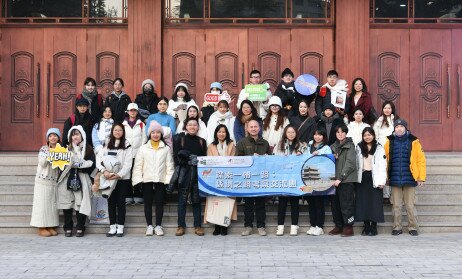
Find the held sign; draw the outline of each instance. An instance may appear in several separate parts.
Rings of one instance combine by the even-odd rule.
[[[231,97],[227,91],[223,91],[222,94],[212,93],[206,93],[204,96],[205,103],[206,102],[216,104],[220,101],[222,100],[226,100],[228,103],[228,105],[231,101]]]
[[[245,86],[245,91],[248,95],[248,100],[253,101],[266,101],[267,90],[267,86],[264,84],[257,84],[255,85],[249,84]]]
[[[54,169],[58,167],[62,171],[64,170],[65,166],[70,165],[72,154],[71,150],[70,152],[67,147],[63,147],[58,143],[57,143],[55,148],[50,148],[49,157],[47,157],[47,159],[52,165],[52,169]]]

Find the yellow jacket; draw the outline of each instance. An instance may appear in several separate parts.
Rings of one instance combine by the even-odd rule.
[[[410,168],[414,180],[419,181],[426,181],[426,160],[424,152],[418,138],[411,134],[409,134],[409,139],[411,142]],[[390,141],[393,141],[396,137],[393,135],[387,137],[387,141],[384,147],[387,160],[389,166],[390,152]]]

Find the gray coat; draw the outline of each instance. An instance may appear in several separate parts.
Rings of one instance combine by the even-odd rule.
[[[342,183],[349,183],[358,182],[358,178],[357,163],[356,155],[355,146],[351,138],[347,137],[345,141],[341,144],[338,140],[331,146],[332,152],[336,158],[336,165],[335,163],[336,172],[335,173],[336,179],[341,180]]]

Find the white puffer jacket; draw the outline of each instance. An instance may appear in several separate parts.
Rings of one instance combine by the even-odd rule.
[[[135,185],[141,183],[146,183],[150,182],[167,184],[169,183],[174,172],[174,163],[172,153],[170,147],[166,145],[161,141],[157,150],[153,148],[150,141],[149,141],[141,147],[135,159],[132,176],[132,184]]]
[[[108,149],[106,145],[103,149],[97,156],[96,159],[96,166],[98,170],[103,174],[106,169],[104,166],[104,162],[102,162],[103,158],[107,155],[111,155],[116,156],[117,160],[122,164],[121,168],[117,174],[121,177],[121,180],[125,180],[130,179],[131,175],[131,170],[133,162],[133,151],[130,144],[127,140],[125,143],[126,149]]]
[[[146,125],[139,119],[138,119],[133,127],[133,128],[129,125],[127,119],[123,122],[125,133],[126,140],[128,140],[132,147],[133,151],[133,158],[135,157],[139,149],[142,145],[146,143],[147,139],[146,132],[145,133]]]
[[[362,141],[362,133],[365,127],[370,127],[370,125],[364,122],[358,123],[354,121],[348,124],[348,132],[347,137],[351,137],[356,147],[358,144],[358,143]]]
[[[391,135],[393,133],[394,129],[394,115],[389,115],[388,120],[389,126],[384,125],[383,122],[383,116],[380,116],[376,122],[373,127],[374,131],[376,134],[376,138],[379,143],[383,146],[384,146],[387,140],[387,137]]]
[[[374,155],[369,156],[373,156],[372,161],[372,169],[373,187],[376,188],[380,185],[385,186],[387,177],[387,161],[384,149],[382,145],[378,144]],[[358,183],[361,183],[362,179],[363,163],[363,157],[361,153],[361,150],[357,145],[356,150],[357,155],[358,173]]]
[[[277,117],[272,115],[268,129],[264,130],[263,129],[262,137],[269,142],[270,147],[272,147],[276,148],[282,138],[285,127],[289,125],[289,121],[285,116],[284,118],[283,125],[277,130],[275,130],[275,129],[277,122]]]

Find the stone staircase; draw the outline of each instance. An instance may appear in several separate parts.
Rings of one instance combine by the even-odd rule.
[[[424,187],[418,188],[417,201],[417,208],[421,233],[454,232],[462,232],[462,153],[427,153],[427,181]],[[35,233],[36,229],[29,226],[32,205],[34,181],[37,162],[36,153],[2,153],[0,157],[0,234]],[[144,234],[146,225],[144,220],[143,207],[139,205],[127,207],[126,233]],[[166,204],[163,224],[166,234],[173,235],[177,225],[176,202],[171,201]],[[274,234],[277,224],[277,205],[267,204],[267,232]],[[390,205],[385,205],[385,223],[379,224],[379,233],[390,233],[392,218]],[[309,222],[307,203],[301,205],[300,222],[300,234],[305,233],[309,226]],[[232,235],[240,233],[243,227],[243,205],[238,205],[238,221],[233,223],[229,231]],[[87,233],[106,233],[107,225],[87,225]],[[326,231],[333,227],[332,217],[330,208],[326,203]],[[192,210],[188,207],[187,216],[187,225],[192,227]],[[286,219],[286,226],[290,225],[290,210],[288,207]],[[360,233],[362,224],[358,223],[355,227],[355,232]],[[213,226],[204,225],[207,233],[211,233]],[[192,229],[188,227],[188,233],[192,233]],[[175,200],[171,196],[169,200]],[[63,223],[61,215],[61,224]]]

